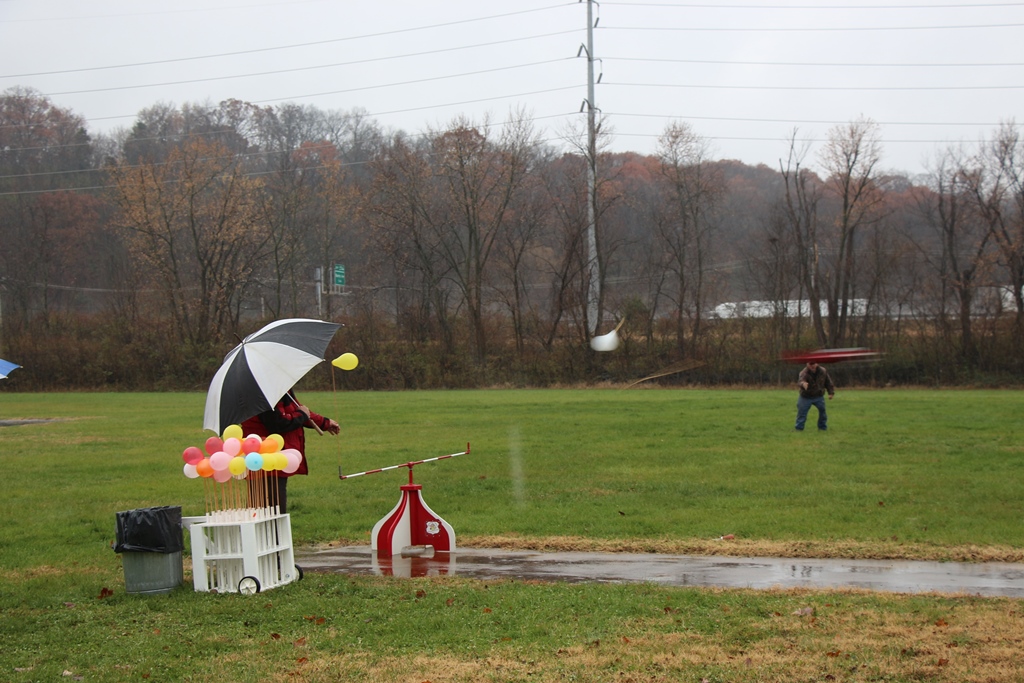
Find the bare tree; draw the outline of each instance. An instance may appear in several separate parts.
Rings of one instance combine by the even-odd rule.
[[[911,238],[925,263],[929,264],[938,279],[936,309],[933,313],[942,331],[948,328],[950,299],[956,301],[952,317],[958,321],[960,359],[970,366],[977,362],[977,349],[973,331],[974,301],[978,286],[989,265],[988,252],[992,233],[981,220],[973,199],[972,171],[968,168],[963,153],[951,147],[939,156],[931,171],[932,187],[918,190],[918,209],[932,230],[932,239],[926,242]]]
[[[1001,126],[979,156],[973,170],[966,175],[978,211],[991,233],[991,237],[998,249],[1002,266],[1005,270],[1016,308],[1014,323],[1014,344],[1018,349],[1024,342],[1024,148],[1019,129],[1012,121]]]
[[[881,144],[878,126],[872,120],[863,118],[830,130],[821,158],[827,178],[823,188],[839,205],[830,231],[828,269],[821,281],[825,284],[828,313],[828,343],[832,345],[842,344],[847,338],[850,319],[858,285],[857,271],[858,237],[861,230],[876,223],[881,218],[884,205],[884,194],[877,182],[877,167],[881,158]]]
[[[258,183],[246,177],[240,161],[222,145],[200,138],[188,138],[181,146],[170,149],[165,163],[125,164],[112,169],[114,198],[120,210],[116,223],[123,229],[133,257],[142,263],[162,289],[169,314],[182,341],[196,348],[222,339],[229,328],[237,326],[237,304],[266,232],[257,218],[255,199],[259,191]]]
[[[376,249],[387,258],[396,295],[396,316],[401,314],[406,293],[415,292],[413,335],[422,341],[428,338],[431,318],[437,323],[443,349],[447,354],[454,351],[454,332],[449,318],[451,291],[446,282],[450,266],[442,257],[441,231],[434,226],[441,209],[437,207],[440,192],[434,179],[427,150],[410,144],[402,135],[396,135],[387,145],[383,146],[374,162],[374,182],[366,201],[373,243]]]
[[[449,266],[449,273],[462,293],[474,336],[474,348],[477,359],[482,361],[486,355],[487,335],[484,320],[486,289],[490,281],[489,266],[496,241],[506,229],[511,206],[526,180],[536,142],[532,127],[520,111],[501,131],[498,141],[492,141],[490,129],[486,122],[478,127],[463,119],[457,119],[447,130],[433,137],[432,150],[438,176],[446,190],[445,212],[432,218],[433,226],[444,231],[439,242],[445,246],[442,252]]]
[[[802,165],[808,149],[796,147],[796,130],[791,136],[787,161],[780,166],[785,189],[784,200],[784,214],[796,248],[796,256],[800,277],[808,298],[812,325],[819,344],[824,345],[828,340],[821,312],[821,303],[823,299],[823,287],[820,280],[820,256],[818,207],[821,200],[821,181],[814,173]]]
[[[686,123],[670,123],[659,138],[657,154],[661,164],[661,175],[667,186],[664,212],[656,223],[660,240],[668,259],[667,266],[673,278],[677,345],[680,351],[685,351],[686,326],[690,329],[692,350],[696,350],[706,305],[707,256],[710,238],[714,225],[714,212],[724,189],[722,178],[708,161],[708,143]]]

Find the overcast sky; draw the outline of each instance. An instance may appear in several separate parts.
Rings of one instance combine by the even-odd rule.
[[[247,0],[0,0],[0,90],[26,85],[85,118],[92,133],[130,126],[137,111],[157,103],[219,102],[230,97],[268,106],[292,102],[330,110],[362,109],[386,128],[416,133],[445,126],[458,116],[501,123],[513,108],[522,107],[545,137],[557,145],[571,127],[585,122],[580,110],[587,97],[587,59],[579,54],[587,39],[587,2],[551,0],[293,0],[286,2]],[[595,3],[596,104],[613,128],[612,150],[652,153],[667,122],[686,121],[710,143],[711,156],[778,166],[794,128],[817,149],[830,128],[864,116],[881,124],[885,168],[920,174],[938,150],[961,141],[973,149],[1003,121],[1024,122],[1024,2],[742,1],[714,3],[624,1]]]

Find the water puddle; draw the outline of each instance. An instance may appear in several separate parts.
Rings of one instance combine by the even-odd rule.
[[[296,550],[296,562],[307,572],[406,577],[451,576],[486,580],[501,579],[574,582],[648,583],[675,586],[769,589],[797,587],[819,589],[851,588],[900,593],[941,592],[1024,598],[1024,564],[824,559],[750,558],[645,554],[517,551],[494,549],[459,548],[450,553],[435,553],[433,557],[379,557],[367,546],[349,546],[317,551]]]

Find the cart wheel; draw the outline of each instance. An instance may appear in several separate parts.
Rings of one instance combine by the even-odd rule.
[[[260,581],[256,578],[251,576],[245,576],[239,581],[238,588],[238,593],[245,595],[251,595],[259,593],[261,589]]]
[[[301,581],[304,577],[304,572],[301,566],[297,565],[295,565],[295,567],[297,575],[297,580]]]

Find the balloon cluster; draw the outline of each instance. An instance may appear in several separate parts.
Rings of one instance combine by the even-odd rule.
[[[302,456],[297,449],[283,449],[284,441],[280,435],[272,434],[265,439],[253,434],[244,437],[241,425],[231,425],[224,430],[222,437],[212,436],[204,444],[206,453],[196,446],[188,446],[181,455],[185,463],[183,471],[187,478],[211,478],[223,484],[232,478],[243,479],[251,472],[282,471],[287,474],[294,473],[301,464]]]

